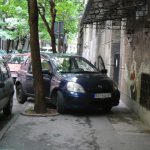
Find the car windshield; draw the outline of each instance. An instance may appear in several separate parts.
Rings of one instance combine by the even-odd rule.
[[[53,57],[51,58],[56,67],[57,71],[63,73],[84,73],[89,72],[87,73],[99,72],[97,68],[88,61],[82,57],[67,57],[61,56],[63,57]]]
[[[19,64],[24,61],[27,57],[26,55],[12,55],[12,56],[8,63],[15,64]]]

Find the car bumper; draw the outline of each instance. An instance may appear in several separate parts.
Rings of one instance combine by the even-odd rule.
[[[116,106],[119,104],[120,94],[120,93],[117,89],[115,92],[111,93],[111,98],[94,98],[93,94],[82,94],[72,93],[62,92],[64,93],[65,103],[65,107],[69,109],[77,109],[92,108],[96,109],[97,108],[101,108],[109,106],[114,107],[112,106]]]

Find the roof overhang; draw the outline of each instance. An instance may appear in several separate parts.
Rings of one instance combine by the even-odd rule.
[[[82,25],[92,24],[95,23],[102,24],[107,21],[109,20],[116,21],[121,21],[125,19],[126,18],[128,18],[133,15],[132,11],[134,11],[136,15],[136,11],[138,10],[141,10],[141,7],[142,9],[144,5],[145,7],[146,1],[147,0],[88,0],[88,2],[83,16],[81,22]],[[148,11],[146,10],[142,10],[143,11]]]

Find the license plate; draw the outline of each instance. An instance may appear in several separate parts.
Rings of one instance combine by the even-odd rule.
[[[111,98],[111,93],[98,93],[94,95],[94,98],[102,98],[100,99],[107,98]]]

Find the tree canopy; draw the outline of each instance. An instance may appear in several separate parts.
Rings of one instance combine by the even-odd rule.
[[[20,37],[28,35],[29,33],[28,17],[27,2],[26,0],[0,0],[0,37],[4,37],[6,39],[10,39],[12,40],[18,38],[18,36]],[[66,1],[60,0],[55,0],[56,10],[56,21],[63,21],[64,23],[64,30],[65,34],[67,34],[69,38],[71,38],[73,34],[77,33],[78,22],[81,10],[82,10],[83,6],[81,0],[64,0]],[[50,38],[41,18],[39,18],[39,26],[40,38],[44,39],[48,39]],[[51,20],[50,13],[50,9],[48,5],[49,0],[38,0],[38,4],[42,3],[45,8],[45,10],[46,18],[49,22],[50,24]]]
[[[0,0],[0,28],[0,37],[4,37],[2,38],[13,40],[21,36],[25,36],[28,32],[29,33],[28,21],[28,17],[27,2],[26,1],[14,0],[7,0],[9,1],[4,0]]]

